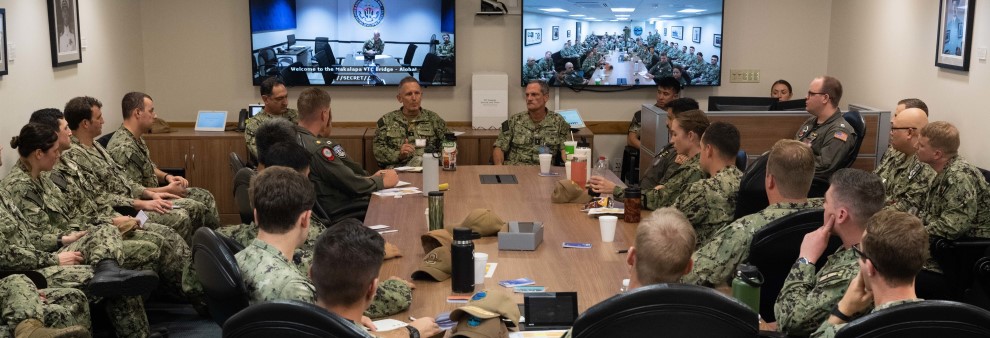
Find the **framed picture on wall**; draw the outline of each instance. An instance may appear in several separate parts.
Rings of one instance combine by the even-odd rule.
[[[78,0],[47,0],[52,62],[54,67],[64,66],[81,62],[80,34],[79,29]]]
[[[940,6],[936,53],[936,67],[967,71],[969,67],[971,50],[975,0],[940,0]]]
[[[567,30],[566,33],[566,37],[569,39],[571,36],[571,30]]]
[[[715,48],[716,47],[720,48],[722,45],[722,35],[720,34],[714,34],[713,40],[713,44]]]
[[[524,45],[527,46],[542,43],[542,28],[534,28],[530,29],[524,29]]]
[[[674,39],[683,40],[683,36],[684,28],[683,26],[672,26],[671,29],[671,37]]]
[[[692,41],[696,43],[700,43],[701,41],[701,27],[693,27],[692,32]]]
[[[667,36],[667,27],[664,27],[663,30],[663,36]]]
[[[6,20],[5,9],[0,8],[0,76],[8,74],[7,50],[6,47]]]
[[[559,39],[559,26],[552,26],[552,40],[555,41]]]

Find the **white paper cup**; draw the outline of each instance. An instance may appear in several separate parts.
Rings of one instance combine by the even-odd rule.
[[[426,145],[426,139],[415,139],[415,147],[420,148],[424,148]]]
[[[565,141],[564,144],[564,148],[566,153],[567,158],[564,160],[571,160],[571,157],[575,154],[575,150],[577,146],[577,141]]]
[[[614,240],[615,233],[617,221],[617,216],[600,216],[599,219],[602,241],[605,242],[613,242]]]
[[[539,160],[541,173],[542,173],[546,174],[550,172],[551,163],[551,159],[552,155],[550,154],[540,154],[539,156]]]
[[[474,285],[483,285],[486,272],[486,266],[488,259],[488,254],[484,253],[474,252],[474,268],[475,278]]]
[[[565,171],[566,177],[569,181],[571,178],[571,161],[566,161],[565,164]]]

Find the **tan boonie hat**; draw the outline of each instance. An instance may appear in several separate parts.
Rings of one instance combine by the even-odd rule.
[[[499,317],[508,319],[514,323],[515,327],[519,327],[520,312],[517,305],[508,294],[497,290],[487,290],[487,289],[475,293],[466,305],[455,310],[450,313],[450,319],[456,321],[460,320],[462,316],[468,315],[484,319]]]
[[[507,223],[503,221],[500,217],[496,215],[489,209],[479,209],[473,209],[459,226],[462,227],[468,228],[472,231],[478,233],[482,236],[492,236],[497,234]]]
[[[417,270],[412,275],[412,279],[433,279],[437,281],[443,281],[451,278],[451,255],[449,246],[441,246],[427,253]]]
[[[586,203],[591,200],[591,199],[586,190],[577,185],[574,181],[567,179],[563,179],[556,182],[552,196],[552,203]]]
[[[441,229],[437,229],[429,232],[421,236],[421,241],[425,252],[427,253],[441,246],[451,246],[453,239],[451,232],[447,230]]]
[[[463,320],[459,321],[452,331],[452,337],[487,338],[509,338],[508,329],[503,322],[499,318],[483,319],[469,315]]]

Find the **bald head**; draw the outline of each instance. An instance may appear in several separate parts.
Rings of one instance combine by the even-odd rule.
[[[892,118],[891,123],[891,133],[890,144],[897,151],[910,155],[915,153],[919,135],[920,135],[920,130],[928,124],[928,117],[924,110],[917,108],[906,108]]]

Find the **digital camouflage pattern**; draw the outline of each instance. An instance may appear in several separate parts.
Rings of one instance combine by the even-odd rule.
[[[379,166],[383,168],[392,168],[402,166],[422,166],[422,158],[425,148],[416,148],[414,153],[405,158],[401,158],[400,149],[404,143],[415,144],[415,139],[426,139],[427,145],[440,144],[444,138],[444,134],[448,131],[445,121],[435,112],[421,108],[419,114],[410,120],[405,117],[400,109],[386,113],[377,122],[377,127],[373,141],[373,153]]]
[[[494,145],[502,150],[505,155],[504,165],[539,165],[540,146],[547,146],[551,152],[563,150],[563,142],[569,139],[570,126],[559,113],[548,111],[543,120],[537,123],[533,121],[528,112],[523,112],[515,114],[502,124],[502,129]]]
[[[937,172],[928,165],[919,161],[916,155],[908,155],[898,151],[889,146],[883,158],[874,171],[881,179],[885,187],[886,203],[885,208],[904,212],[915,213],[923,207],[924,199]]]
[[[51,288],[38,290],[33,282],[24,275],[11,275],[0,279],[0,338],[13,337],[14,328],[21,322],[28,319],[36,319],[42,322],[48,327],[57,328],[80,325],[89,330],[90,324],[88,300],[83,292],[75,289],[65,288]],[[40,295],[44,295],[43,299]]]
[[[708,242],[714,232],[733,221],[735,208],[742,172],[733,164],[718,171],[714,176],[696,181],[688,185],[686,189],[676,199],[673,206],[683,213],[695,228],[699,245],[703,245]]]
[[[774,313],[777,320],[779,330],[789,335],[809,335],[827,318],[832,307],[842,298],[850,282],[859,271],[859,267],[856,254],[853,250],[840,247],[836,252],[827,257],[827,262],[816,275],[815,266],[810,264],[795,263],[788,275],[774,305]]]
[[[814,333],[809,337],[814,338],[833,338],[839,330],[849,323],[838,324],[834,324],[824,321]],[[913,299],[907,299],[890,302],[884,304],[876,307],[869,313],[872,313],[882,311],[899,305],[923,301],[922,299],[915,298]]]
[[[256,139],[257,130],[266,122],[273,119],[282,118],[286,119],[294,124],[298,122],[299,118],[298,111],[289,107],[286,111],[279,115],[271,114],[264,110],[257,115],[246,120],[245,123],[244,135],[247,147],[250,154],[254,160],[258,158]]]
[[[964,236],[969,237],[990,238],[990,192],[987,184],[978,168],[969,163],[960,156],[956,156],[947,163],[942,172],[935,177],[927,194],[926,201],[919,216],[924,222],[926,229],[930,235],[942,237],[948,239],[956,239]]]
[[[673,171],[669,173],[669,178],[663,184],[661,189],[652,189],[648,188],[643,190],[643,204],[647,209],[654,210],[668,206],[672,206],[677,198],[690,184],[702,179],[705,177],[705,173],[700,169],[699,162],[699,155],[695,155],[682,164]]]

